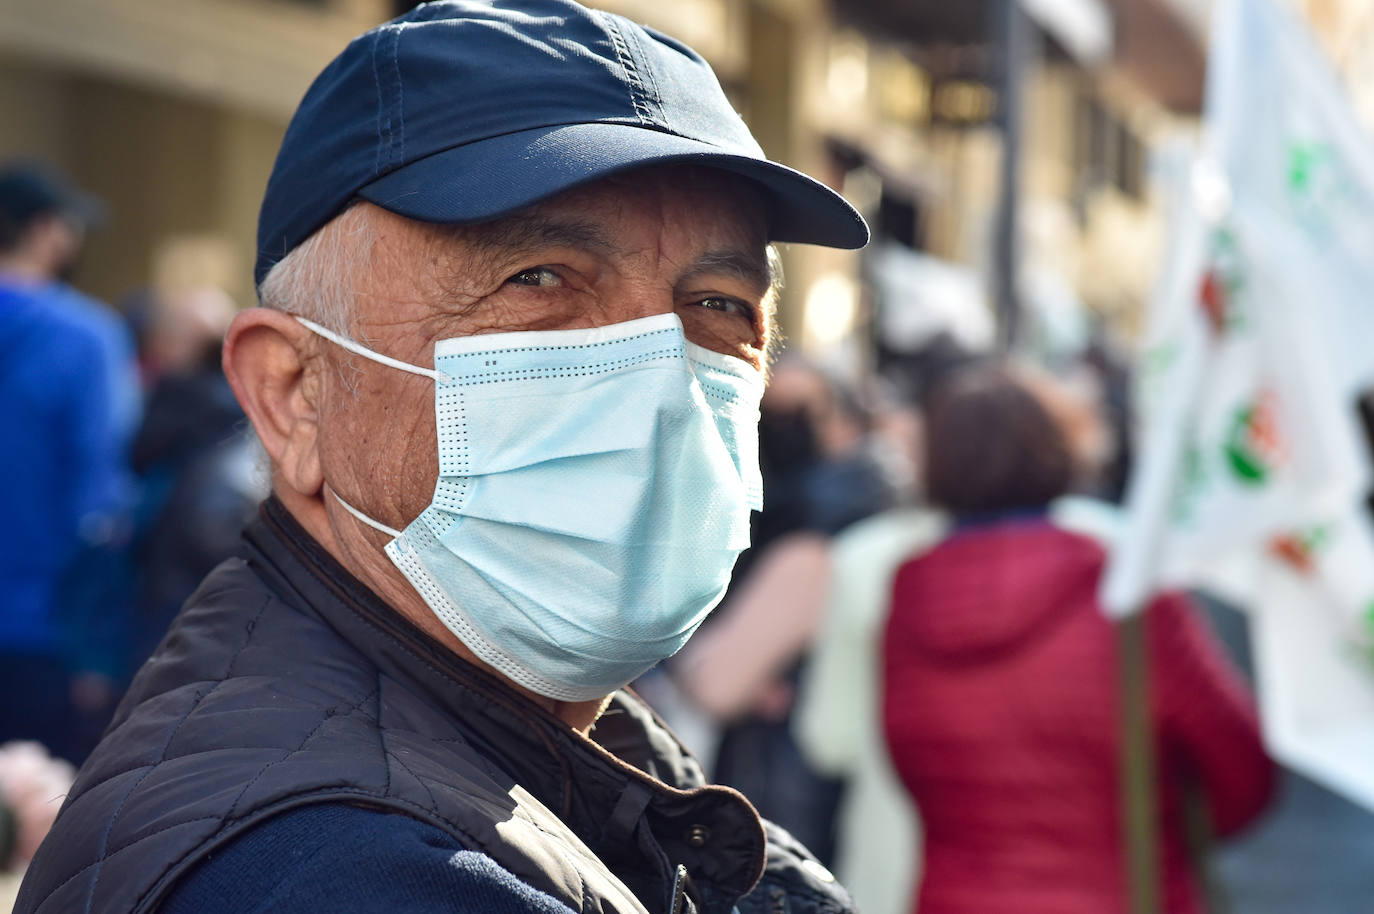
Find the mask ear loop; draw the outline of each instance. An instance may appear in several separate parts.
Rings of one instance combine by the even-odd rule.
[[[429,378],[437,382],[449,381],[449,376],[440,371],[427,369],[398,360],[373,351],[306,318],[296,315],[291,315],[294,319],[311,331],[345,349],[370,360],[407,372]],[[333,497],[344,509],[361,522],[370,527],[390,536],[394,540],[401,536],[402,532],[379,522],[368,516],[347,502],[326,481],[325,485]]]
[[[397,530],[371,518],[347,502],[330,486],[326,483],[330,493],[339,504],[347,511],[361,522],[397,540],[402,535],[402,531]]]
[[[354,341],[335,333],[319,324],[298,315],[292,315],[298,322],[320,336],[349,351],[368,359],[393,368],[432,379],[437,382],[446,382],[450,380],[449,376],[441,371],[428,369],[398,360],[369,349]]]

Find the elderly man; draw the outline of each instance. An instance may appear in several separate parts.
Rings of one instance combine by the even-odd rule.
[[[721,595],[760,499],[755,428],[771,325],[770,239],[860,247],[868,234],[857,214],[824,186],[764,158],[700,57],[669,38],[565,0],[431,3],[354,41],[311,87],[287,132],[261,211],[257,273],[263,307],[238,315],[225,340],[225,369],[271,460],[274,495],[246,534],[246,558],[221,565],[201,586],[139,677],[27,875],[18,912],[438,911],[657,912],[844,911],[849,903],[825,870],[731,790],[706,785],[697,764],[624,685],[681,646]]]

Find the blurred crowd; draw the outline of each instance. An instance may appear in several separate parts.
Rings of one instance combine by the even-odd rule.
[[[0,502],[6,518],[0,564],[4,597],[0,628],[0,808],[0,862],[20,867],[32,854],[78,765],[93,748],[130,678],[156,645],[180,606],[208,570],[233,553],[241,526],[266,491],[245,421],[219,366],[219,343],[237,304],[214,287],[138,290],[114,307],[84,295],[69,282],[88,232],[103,227],[103,206],[39,163],[0,165],[0,412],[9,435],[0,455]]]
[[[1126,364],[1102,335],[1049,370],[1014,364],[935,331],[907,351],[889,352],[864,376],[842,376],[792,351],[777,357],[762,408],[760,455],[767,500],[725,600],[686,649],[636,684],[721,782],[735,787],[831,866],[867,914],[1011,911],[1027,898],[1064,912],[1123,910],[1118,644],[1094,596],[1131,458]],[[204,574],[235,551],[239,530],[266,492],[253,439],[219,365],[219,342],[237,304],[213,286],[138,290],[113,307],[85,296],[68,282],[86,234],[106,220],[100,204],[40,165],[16,163],[0,169],[0,400],[10,437],[0,456],[0,498],[7,520],[0,557],[0,689],[0,869],[22,870],[131,678]],[[1164,898],[1168,912],[1233,911],[1351,912],[1374,892],[1362,855],[1374,850],[1374,818],[1268,760],[1244,668],[1240,617],[1214,603],[1166,593],[1147,612]],[[1240,836],[1220,852],[1210,838]]]
[[[843,378],[793,353],[778,359],[763,403],[760,442],[767,501],[725,600],[689,646],[637,685],[709,763],[711,776],[742,791],[762,811],[813,847],[869,914],[936,914],[1026,909],[1095,912],[1126,909],[1128,853],[1123,836],[1121,645],[1096,596],[1108,544],[1117,532],[1132,453],[1128,364],[1100,333],[1073,355],[1036,367],[962,344],[936,331],[912,350],[891,354],[864,378]],[[1374,816],[1267,757],[1253,693],[1243,613],[1204,594],[1164,593],[1145,612],[1162,911],[1359,911],[1374,885],[1359,861],[1374,848]]]

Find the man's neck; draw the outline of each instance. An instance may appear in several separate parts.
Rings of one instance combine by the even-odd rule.
[[[31,259],[16,255],[0,256],[0,279],[12,285],[35,286],[42,285],[52,281],[52,276],[38,264]]]
[[[277,486],[273,488],[283,506],[318,543],[383,601],[419,628],[427,636],[462,660],[501,680],[586,736],[610,701],[611,696],[579,702],[560,701],[537,694],[512,681],[475,655],[428,607],[405,578],[382,552],[369,544],[355,541],[342,542],[325,506],[323,490],[313,498],[291,490],[289,486]]]

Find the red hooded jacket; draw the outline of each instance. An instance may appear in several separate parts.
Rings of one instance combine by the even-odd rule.
[[[1113,914],[1127,909],[1119,772],[1120,738],[1116,633],[1095,600],[1105,554],[1096,543],[1035,519],[972,527],[898,569],[884,647],[883,723],[896,770],[919,806],[925,832],[925,862],[918,908],[921,914]],[[1233,833],[1259,813],[1273,790],[1273,768],[1262,748],[1256,713],[1246,688],[1183,596],[1158,597],[1146,615],[1159,786],[1164,909],[1171,914],[1201,912],[1200,892],[1187,860],[1180,813],[1181,791],[1190,782],[1202,786],[1216,833]]]

